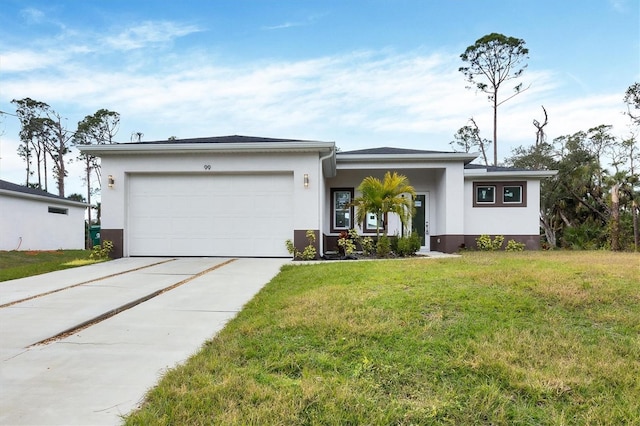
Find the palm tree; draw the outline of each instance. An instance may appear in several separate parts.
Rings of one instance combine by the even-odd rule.
[[[366,219],[367,213],[374,213],[377,219],[376,224],[376,236],[379,237],[380,220],[386,214],[390,212],[398,215],[403,226],[405,226],[414,213],[413,198],[416,194],[414,188],[410,185],[406,176],[400,175],[396,172],[386,172],[382,181],[377,178],[369,176],[364,179],[357,189],[362,194],[358,197],[354,198],[352,205],[357,207],[356,216],[357,223],[363,223]],[[410,194],[412,197],[405,197],[404,194]]]

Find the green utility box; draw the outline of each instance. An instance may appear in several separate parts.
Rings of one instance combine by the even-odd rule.
[[[101,231],[100,225],[91,225],[89,229],[90,237],[91,243],[92,241],[92,246],[96,246],[101,244],[100,229]]]

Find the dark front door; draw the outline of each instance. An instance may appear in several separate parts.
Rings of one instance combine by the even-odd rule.
[[[421,246],[425,246],[425,224],[426,220],[425,215],[425,194],[416,195],[414,200],[415,212],[412,222],[412,231],[416,232],[420,235],[421,239]]]

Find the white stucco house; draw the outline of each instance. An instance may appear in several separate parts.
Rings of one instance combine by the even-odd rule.
[[[540,179],[552,176],[555,172],[519,170],[471,165],[477,154],[393,148],[378,148],[337,153],[335,142],[311,141],[240,136],[225,136],[195,139],[85,146],[80,150],[102,158],[102,175],[108,180],[102,184],[102,238],[115,242],[115,256],[289,256],[284,243],[289,238],[301,249],[307,245],[306,230],[316,232],[319,253],[335,250],[338,234],[354,226],[362,233],[375,233],[375,216],[363,225],[354,223],[354,209],[348,204],[356,195],[357,186],[367,176],[383,177],[386,170],[406,175],[417,192],[416,213],[410,228],[421,234],[424,249],[452,253],[462,246],[475,247],[475,238],[482,234],[500,235],[523,242],[530,249],[540,248],[539,225]],[[395,235],[404,232],[397,217],[387,217],[385,233]]]
[[[70,249],[85,249],[85,213],[87,204],[60,197],[38,189],[31,188],[0,180],[0,250],[6,251],[15,250],[47,250]]]

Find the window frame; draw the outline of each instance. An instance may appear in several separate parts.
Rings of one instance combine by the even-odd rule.
[[[495,205],[496,203],[497,188],[496,185],[492,185],[486,184],[488,185],[475,185],[474,188],[474,199],[475,203],[483,205]],[[478,195],[479,191],[484,188],[491,188],[492,192],[493,192],[493,196],[491,201],[480,201]]]
[[[478,207],[482,208],[493,207],[527,207],[527,181],[474,181],[473,184],[472,198],[474,208]],[[493,203],[478,201],[477,194],[478,188],[491,186],[495,188],[494,199]],[[505,189],[510,187],[520,187],[520,201],[516,202],[512,201],[505,201],[504,196]]]
[[[376,232],[376,228],[374,227],[369,227],[368,224],[368,220],[365,220],[363,224],[362,225],[362,232],[365,233],[370,233],[375,234]],[[388,215],[386,212],[383,216],[383,218],[382,225],[379,230],[383,235],[387,235],[386,234],[388,219]],[[371,214],[375,214],[376,213],[367,212],[367,215]]]
[[[330,192],[331,196],[331,233],[338,233],[347,230],[352,229],[354,225],[354,208],[352,204],[354,197],[354,187],[348,188],[344,188],[331,188]],[[344,209],[336,209],[336,194],[342,192],[348,192],[350,199],[348,208]],[[336,225],[337,220],[337,214],[338,210],[348,212],[349,216],[349,222],[348,226],[344,227],[340,227]]]
[[[523,198],[523,186],[521,185],[504,185],[502,189],[502,200],[503,204],[522,204]],[[506,192],[507,188],[519,188],[519,200],[517,201],[507,201],[506,198]]]

